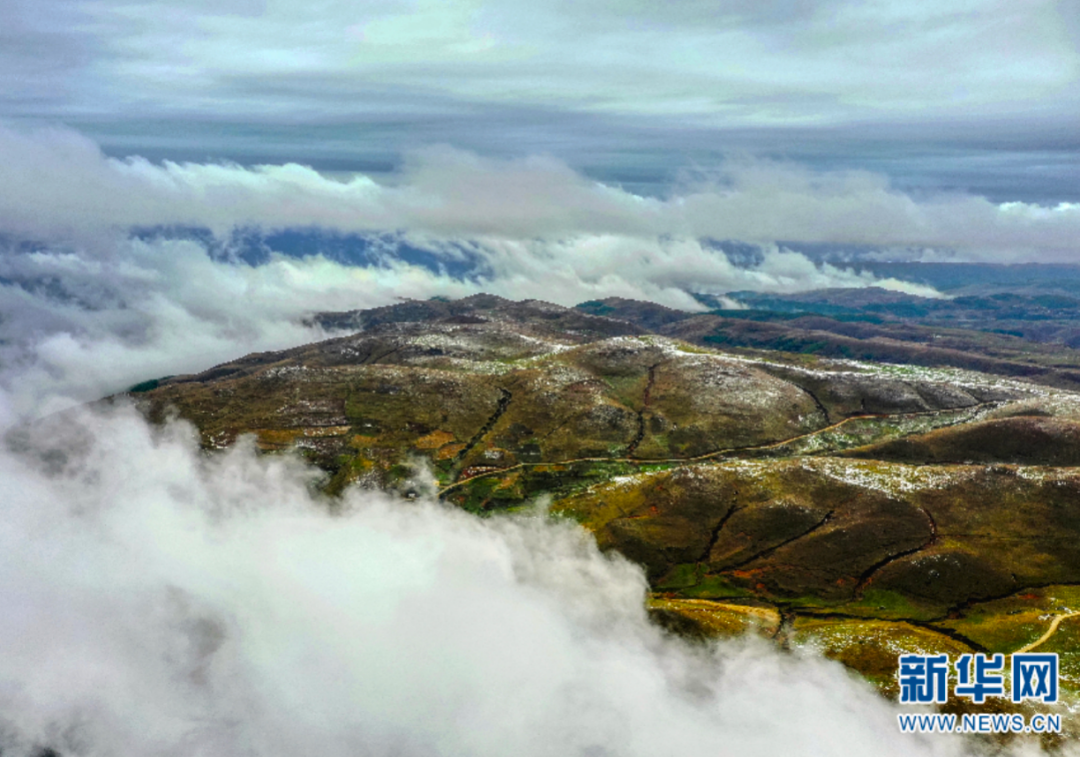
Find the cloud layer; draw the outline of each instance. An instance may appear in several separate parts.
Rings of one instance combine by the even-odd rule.
[[[899,736],[893,709],[835,663],[783,655],[751,641],[698,650],[663,636],[643,615],[643,574],[622,559],[600,556],[592,539],[574,525],[525,516],[484,520],[425,501],[407,503],[369,492],[351,491],[335,517],[309,489],[312,471],[290,457],[258,457],[250,444],[208,459],[199,452],[193,431],[180,424],[153,431],[128,410],[105,416],[78,414],[23,435],[0,454],[5,493],[0,505],[0,700],[0,751],[21,757],[47,745],[65,755],[399,755],[594,755],[720,754],[957,755],[964,742]]]
[[[892,188],[884,177],[863,172],[816,173],[788,163],[734,162],[712,179],[683,185],[666,198],[644,197],[585,178],[554,159],[493,160],[443,147],[417,152],[400,173],[381,183],[361,174],[339,181],[297,164],[244,167],[225,164],[155,164],[137,157],[121,160],[106,158],[93,142],[71,131],[0,131],[0,229],[37,238],[80,237],[110,229],[167,224],[199,225],[221,232],[240,225],[283,227],[314,226],[345,231],[405,230],[421,236],[479,239],[573,239],[587,234],[639,238],[672,237],[730,239],[765,244],[781,240],[887,246],[952,248],[973,255],[1051,259],[1075,256],[1080,228],[1080,205],[1063,203],[1050,207],[1020,202],[994,203],[975,195],[947,194],[918,198]]]
[[[451,116],[479,108],[543,108],[570,111],[674,116],[715,125],[842,122],[856,118],[1030,113],[1033,102],[1052,111],[1075,111],[1078,66],[1076,8],[1072,1],[1032,0],[1021,5],[994,0],[944,0],[936,4],[840,0],[713,3],[691,2],[660,6],[637,1],[531,4],[516,0],[469,0],[449,4],[423,0],[352,3],[331,0],[313,8],[293,0],[239,0],[177,3],[160,0],[67,0],[51,3],[48,14],[30,0],[12,0],[8,9],[0,66],[19,75],[7,98],[7,111],[78,115],[211,114],[249,120],[295,119],[297,111],[315,113],[318,120],[386,113]]]
[[[209,156],[251,164],[296,161],[328,169],[388,171],[417,146],[444,143],[491,156],[522,157],[540,152],[554,154],[590,176],[627,182],[648,193],[661,194],[683,169],[714,168],[731,152],[795,160],[832,170],[843,168],[884,172],[904,188],[972,190],[1000,201],[1076,202],[1080,103],[1080,8],[1077,0],[944,0],[936,3],[836,0],[653,4],[635,0],[529,3],[518,0],[382,0],[374,2],[271,0],[49,0],[6,0],[0,38],[0,118],[71,125],[95,136],[111,154],[206,162]]]
[[[1073,260],[1080,235],[1080,205],[993,204],[975,196],[945,194],[921,199],[898,191],[880,176],[863,173],[818,173],[790,164],[734,162],[720,175],[686,184],[665,198],[642,197],[615,185],[598,184],[550,157],[502,161],[444,148],[417,152],[399,174],[377,181],[365,174],[335,179],[294,163],[247,168],[231,164],[156,164],[137,157],[121,160],[105,157],[93,142],[68,130],[28,131],[0,129],[0,385],[8,389],[12,414],[39,413],[106,395],[148,378],[197,371],[248,352],[283,348],[321,336],[297,324],[312,311],[352,309],[386,304],[398,297],[462,296],[484,290],[512,298],[538,298],[566,305],[611,296],[638,298],[686,309],[699,307],[690,292],[789,291],[875,285],[935,297],[932,289],[823,264],[791,251],[790,244],[861,245],[937,259]],[[376,240],[361,266],[319,256],[289,257],[267,248],[261,266],[238,263],[228,241],[244,229],[312,229]],[[208,228],[218,239],[209,251],[205,240],[131,234],[131,228]],[[736,265],[708,239],[737,240],[760,251],[754,266]],[[423,255],[422,265],[402,254],[401,244]]]

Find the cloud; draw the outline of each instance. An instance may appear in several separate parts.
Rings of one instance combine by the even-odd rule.
[[[153,430],[128,409],[104,415],[78,414],[20,435],[0,453],[5,495],[0,506],[0,713],[0,751],[25,756],[46,745],[64,755],[434,755],[632,755],[784,752],[837,755],[957,755],[965,745],[958,739],[935,741],[898,734],[893,707],[833,662],[777,653],[763,643],[743,642],[696,649],[665,636],[645,620],[643,573],[617,556],[604,556],[578,526],[530,515],[482,519],[426,501],[405,503],[374,492],[350,491],[336,517],[310,489],[312,470],[289,456],[257,456],[249,443],[208,459],[199,452],[193,430],[181,424]]]
[[[0,387],[6,388],[15,414],[42,414],[114,393],[146,379],[199,371],[247,353],[286,348],[327,336],[301,324],[305,317],[320,310],[347,310],[391,304],[401,298],[456,297],[486,291],[517,299],[541,299],[566,305],[611,296],[645,299],[693,310],[701,307],[687,291],[740,290],[796,291],[821,286],[864,286],[875,282],[874,276],[813,264],[803,256],[770,247],[756,269],[737,268],[721,253],[694,240],[644,240],[612,235],[589,235],[561,241],[488,238],[468,243],[467,252],[481,262],[473,276],[457,277],[383,253],[370,265],[347,265],[316,256],[299,259],[273,253],[263,265],[252,266],[209,255],[205,246],[192,240],[142,239],[104,234],[83,245],[55,244],[26,250],[11,246],[0,252]],[[438,239],[423,242],[445,261],[461,254],[461,246]]]
[[[915,189],[965,188],[1002,200],[1077,200],[1074,125],[1080,118],[1080,33],[1076,0],[951,0],[939,3],[770,0],[709,3],[576,2],[526,3],[517,0],[320,2],[317,8],[290,0],[232,0],[222,3],[113,0],[7,0],[0,38],[0,70],[8,85],[0,95],[0,118],[70,124],[96,136],[111,154],[207,161],[209,156],[252,164],[298,161],[329,169],[387,170],[415,147],[439,142],[504,158],[548,151],[596,177],[640,182],[638,188],[661,193],[677,169],[718,164],[726,152],[746,150],[759,155],[882,171]]]
[[[913,248],[952,258],[1072,260],[1080,233],[1080,205],[1005,204],[960,194],[917,199],[896,190],[881,176],[865,173],[819,173],[788,164],[734,161],[724,174],[696,182],[665,198],[645,197],[588,179],[552,158],[495,160],[445,148],[417,152],[400,172],[379,182],[362,174],[340,181],[294,163],[247,168],[229,164],[156,164],[139,158],[107,159],[93,142],[69,130],[26,131],[0,130],[0,295],[0,386],[7,387],[13,414],[41,413],[115,392],[148,378],[196,371],[249,352],[284,348],[322,336],[297,324],[315,310],[344,310],[388,304],[398,297],[463,296],[484,290],[512,298],[538,298],[567,305],[611,295],[642,299],[691,310],[699,307],[690,292],[719,293],[746,290],[778,292],[875,285],[934,297],[934,290],[826,264],[816,264],[788,247],[801,243]],[[263,266],[241,265],[193,240],[130,236],[131,227],[209,227],[227,251],[231,234],[248,229],[313,229],[368,238],[392,230],[365,265],[345,265],[317,255],[299,259],[270,251]],[[708,238],[746,241],[761,251],[753,265],[735,265]],[[426,265],[408,263],[395,246],[406,244],[428,256]]]
[[[849,122],[872,115],[889,117],[1027,113],[1033,100],[1075,114],[1078,62],[1071,3],[1035,0],[1019,5],[998,0],[952,0],[936,4],[830,1],[707,4],[697,2],[655,6],[636,1],[533,4],[512,0],[471,0],[449,4],[434,2],[321,3],[316,13],[306,4],[283,0],[175,4],[156,0],[89,0],[51,4],[55,12],[45,16],[26,0],[14,0],[11,12],[24,41],[5,56],[11,69],[32,71],[37,62],[70,58],[72,48],[86,52],[69,65],[42,79],[39,98],[16,98],[19,111],[77,114],[211,114],[240,120],[290,118],[305,110],[331,120],[360,116],[370,102],[391,100],[397,114],[432,108],[448,114],[481,106],[673,116],[711,125]]]
[[[417,151],[400,173],[381,183],[359,173],[348,180],[333,179],[298,164],[245,167],[228,164],[154,164],[137,157],[121,160],[106,158],[92,142],[71,131],[30,131],[0,130],[0,226],[8,232],[48,239],[129,227],[174,224],[205,226],[222,233],[235,226],[260,225],[274,228],[314,226],[345,231],[383,231],[393,229],[451,237],[562,238],[588,234],[706,237],[768,243],[783,240],[889,246],[952,247],[964,252],[1051,258],[1074,254],[1080,222],[1080,204],[1062,203],[1049,207],[1023,202],[993,203],[976,195],[946,194],[918,199],[891,187],[885,177],[865,172],[815,172],[790,164],[756,161],[735,161],[710,181],[676,190],[667,199],[644,197],[585,178],[553,158],[494,160],[443,147]]]
[[[254,225],[275,228],[314,226],[345,231],[402,230],[446,238],[570,239],[587,235],[615,235],[644,239],[665,237],[733,239],[761,243],[789,240],[801,242],[955,248],[963,253],[1057,259],[1074,257],[1080,224],[1080,204],[1061,203],[1051,207],[1021,202],[994,203],[975,195],[947,194],[918,198],[893,188],[885,177],[865,172],[814,172],[791,164],[736,160],[712,180],[678,188],[668,198],[650,198],[590,180],[550,157],[499,161],[443,147],[416,152],[400,173],[380,182],[361,174],[339,181],[297,164],[244,167],[228,164],[155,164],[137,157],[120,160],[104,157],[94,143],[70,131],[27,132],[0,130],[0,227],[9,233],[45,239],[78,237],[136,226],[175,224],[206,226],[221,233],[238,226]]]
[[[148,379],[197,371],[251,352],[285,348],[323,338],[322,332],[302,326],[303,317],[319,309],[344,310],[389,304],[402,297],[457,296],[473,293],[476,287],[406,264],[364,268],[339,265],[320,257],[298,260],[276,255],[268,264],[255,267],[212,259],[203,246],[190,241],[143,241],[116,236],[99,238],[88,246],[42,248],[31,251],[0,250],[0,386],[7,389],[11,413],[47,413],[75,403],[90,401]]]

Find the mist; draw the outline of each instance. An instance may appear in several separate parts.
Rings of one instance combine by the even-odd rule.
[[[257,456],[250,441],[208,458],[199,451],[194,430],[181,422],[151,429],[128,407],[101,412],[78,411],[9,436],[0,458],[0,607],[0,753],[25,756],[47,747],[66,755],[614,755],[786,753],[844,755],[960,754],[962,742],[897,735],[893,707],[834,662],[782,653],[755,639],[697,648],[666,635],[645,618],[643,572],[615,555],[600,555],[592,538],[574,524],[536,514],[480,519],[429,500],[405,501],[372,491],[353,490],[333,505],[313,490],[318,473],[291,456]]]
[[[426,238],[447,239],[570,241],[595,236],[641,240],[717,238],[764,244],[780,241],[953,249],[966,257],[1038,260],[1072,259],[1080,223],[1080,205],[1065,202],[1050,206],[1018,201],[994,203],[981,196],[952,192],[915,196],[893,187],[886,176],[865,171],[813,171],[797,164],[740,157],[681,181],[664,197],[647,197],[587,178],[559,160],[541,155],[507,160],[488,158],[442,145],[412,150],[398,173],[377,180],[364,174],[330,177],[296,163],[243,167],[235,164],[152,162],[136,155],[121,159],[105,157],[98,145],[73,130],[0,128],[0,229],[39,240],[88,239],[112,229],[173,224],[199,225],[223,233],[238,226],[295,227],[311,226],[342,231],[407,231]]]
[[[915,199],[895,189],[881,176],[855,172],[816,173],[796,165],[736,160],[715,176],[684,181],[668,198],[647,197],[588,179],[552,157],[496,160],[442,147],[416,151],[398,174],[378,181],[363,175],[332,178],[300,165],[156,164],[135,156],[122,160],[106,157],[95,143],[70,129],[0,129],[0,386],[6,391],[7,414],[21,417],[41,415],[120,391],[147,379],[198,371],[246,353],[284,348],[326,336],[302,324],[314,311],[355,309],[389,304],[400,298],[459,297],[484,291],[515,299],[537,298],[567,305],[612,296],[642,299],[686,310],[701,309],[693,293],[721,295],[730,291],[795,292],[821,288],[878,286],[924,296],[941,296],[929,287],[811,260],[775,240],[904,247],[930,259],[1057,257],[1074,254],[1080,216],[1071,204],[1049,208],[1022,203],[995,204],[975,196],[951,195]],[[362,265],[317,254],[299,259],[270,248],[259,266],[242,263],[229,248],[230,235],[242,229],[321,229],[328,233],[372,235],[387,233],[427,255],[427,265],[410,262],[390,248]],[[212,254],[205,240],[139,235],[135,229],[178,226],[206,228],[222,254]],[[708,239],[742,240],[761,252],[754,265],[736,265]]]

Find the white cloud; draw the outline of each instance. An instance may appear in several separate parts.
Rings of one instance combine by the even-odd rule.
[[[612,235],[586,235],[562,241],[479,238],[468,248],[484,261],[484,276],[463,280],[391,259],[381,265],[364,267],[339,264],[319,256],[297,259],[274,254],[268,263],[254,267],[211,258],[203,246],[191,241],[142,240],[100,235],[84,246],[54,246],[33,252],[0,253],[0,385],[10,392],[14,410],[21,414],[41,414],[116,392],[149,378],[195,372],[251,352],[286,348],[325,336],[300,324],[304,317],[321,310],[348,310],[389,304],[400,298],[457,297],[485,291],[516,299],[541,299],[566,305],[611,296],[646,299],[690,310],[700,307],[687,291],[767,290],[794,291],[827,286],[864,286],[875,282],[874,277],[825,266],[819,269],[800,255],[769,248],[759,269],[736,269],[725,256],[692,240],[648,240]],[[438,251],[445,242],[427,240]],[[447,259],[460,251],[446,251]]]
[[[15,413],[44,412],[118,391],[146,378],[196,371],[252,351],[282,348],[318,337],[296,323],[312,311],[372,307],[400,297],[460,296],[484,290],[512,298],[538,298],[566,305],[609,296],[645,299],[684,309],[698,307],[687,291],[721,293],[740,290],[791,292],[817,288],[877,285],[932,297],[933,290],[812,262],[773,241],[856,243],[950,251],[951,258],[1074,260],[1080,229],[1080,209],[1075,205],[996,204],[970,195],[917,199],[892,189],[882,177],[864,173],[817,174],[789,165],[738,162],[714,182],[689,186],[667,198],[644,198],[585,178],[550,158],[496,161],[443,148],[419,153],[393,180],[378,182],[361,175],[341,182],[296,164],[245,168],[233,165],[153,163],[105,158],[93,143],[70,131],[23,132],[0,130],[0,231],[46,243],[40,249],[0,252],[0,384],[9,388]],[[212,259],[195,243],[127,239],[130,226],[204,225],[224,236],[237,227],[317,227],[345,232],[397,230],[413,244],[452,264],[467,250],[478,265],[470,279],[455,278],[390,257],[370,267],[344,266],[317,256],[300,260],[275,255],[266,266],[253,267]],[[736,267],[701,238],[745,240],[760,245],[761,261],[753,268]]]
[[[251,352],[285,348],[322,338],[321,332],[301,326],[302,317],[320,309],[343,310],[389,304],[402,297],[459,296],[475,292],[474,287],[406,265],[372,268],[346,267],[318,257],[298,261],[279,256],[266,265],[253,267],[212,260],[202,246],[186,241],[145,242],[107,236],[86,247],[0,254],[0,282],[0,385],[7,388],[12,409],[19,413],[44,413],[120,391],[141,380],[201,370]]]
[[[406,503],[368,492],[347,494],[344,515],[332,516],[308,488],[311,471],[292,458],[257,456],[249,444],[206,459],[186,426],[152,430],[128,410],[103,418],[83,413],[35,432],[19,453],[0,451],[0,475],[5,483],[0,531],[0,751],[20,756],[47,745],[66,755],[476,755],[613,755],[702,754],[957,755],[964,749],[960,739],[936,741],[898,734],[893,708],[835,663],[780,654],[759,643],[734,643],[698,651],[665,637],[645,621],[642,572],[619,558],[603,557],[577,525],[524,516],[484,520],[428,502]]]
[[[687,187],[666,199],[647,198],[587,179],[555,160],[544,158],[498,161],[444,148],[418,152],[401,173],[381,183],[361,174],[343,182],[295,164],[244,167],[218,164],[153,164],[140,158],[106,159],[92,142],[69,131],[24,132],[7,129],[0,132],[0,229],[48,239],[140,225],[197,224],[221,231],[240,225],[260,225],[278,228],[309,225],[347,231],[401,229],[446,237],[570,239],[581,235],[606,234],[634,237],[708,237],[769,243],[784,240],[986,250],[1049,258],[1075,255],[1080,222],[1080,205],[1064,203],[1051,208],[1020,202],[997,204],[973,195],[942,195],[918,199],[892,188],[884,177],[863,172],[813,173],[794,165],[735,161],[712,184]]]

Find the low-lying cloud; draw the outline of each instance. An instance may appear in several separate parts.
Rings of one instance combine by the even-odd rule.
[[[882,177],[857,173],[814,174],[797,166],[733,162],[721,176],[686,184],[666,198],[644,197],[588,179],[551,158],[495,161],[446,148],[418,152],[398,174],[380,181],[358,175],[340,181],[299,165],[154,164],[137,157],[120,160],[105,157],[95,144],[71,130],[1,130],[0,139],[0,386],[8,390],[9,415],[40,414],[117,391],[149,378],[196,371],[249,352],[283,348],[323,336],[299,324],[310,312],[379,306],[403,297],[462,296],[483,291],[517,299],[538,298],[566,305],[612,296],[643,299],[691,311],[701,307],[692,294],[742,291],[790,292],[832,287],[878,286],[934,297],[934,289],[811,260],[776,241],[914,248],[929,256],[1056,259],[1073,255],[1080,232],[1080,206],[993,205],[983,198],[956,195],[917,199],[892,189]],[[261,265],[246,265],[230,255],[225,242],[242,229],[304,229],[360,236],[386,234],[428,256],[426,265],[407,261],[389,243],[383,253],[357,266],[318,254],[299,259],[268,249]],[[204,241],[133,234],[133,230],[176,226],[208,229],[225,253],[210,255]],[[739,240],[761,251],[752,265],[737,265],[708,239]]]
[[[443,147],[417,151],[398,174],[382,183],[361,174],[341,181],[296,164],[244,167],[226,164],[154,164],[136,156],[122,160],[105,157],[95,144],[74,132],[58,130],[30,132],[5,129],[0,134],[0,229],[37,239],[80,237],[135,226],[184,224],[208,227],[222,234],[237,226],[318,227],[343,231],[403,230],[431,238],[568,240],[579,236],[606,235],[639,239],[676,238],[732,239],[763,244],[789,239],[802,242],[956,249],[960,254],[1028,259],[1073,259],[1080,230],[1080,206],[1066,203],[1048,207],[1022,202],[994,203],[977,196],[947,193],[919,199],[892,188],[883,176],[861,172],[815,173],[793,165],[734,160],[713,179],[678,188],[667,198],[644,197],[587,179],[554,159],[493,160]]]
[[[350,491],[332,515],[326,501],[311,492],[313,471],[289,456],[258,456],[249,443],[207,459],[198,449],[193,430],[181,423],[153,430],[127,408],[103,416],[80,412],[13,438],[0,454],[0,649],[0,753],[22,757],[47,747],[66,755],[431,755],[613,755],[703,754],[956,755],[965,747],[960,739],[933,741],[898,734],[893,707],[833,662],[782,654],[751,640],[698,649],[665,636],[645,619],[643,573],[620,557],[600,555],[592,538],[574,525],[537,515],[480,519],[426,500],[406,502],[373,492]]]
[[[93,400],[148,379],[197,371],[251,352],[285,348],[323,338],[322,332],[301,325],[303,317],[317,310],[344,310],[388,304],[399,298],[469,294],[473,288],[409,265],[364,268],[339,265],[318,257],[298,261],[279,256],[265,265],[254,267],[213,260],[202,245],[186,240],[143,241],[116,236],[81,245],[51,246],[34,251],[0,251],[0,386],[6,387],[13,414],[46,413],[75,403]]]

